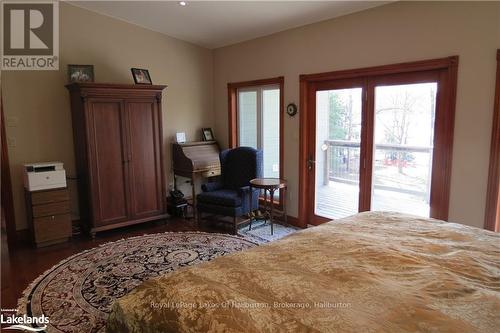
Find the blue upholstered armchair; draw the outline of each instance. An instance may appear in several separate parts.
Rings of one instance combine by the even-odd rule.
[[[242,216],[258,208],[259,190],[255,189],[250,192],[249,181],[255,178],[261,178],[263,174],[263,152],[250,147],[237,147],[239,148],[225,150],[220,153],[221,171],[220,181],[202,185],[202,192],[197,197],[198,223],[200,223],[203,212],[216,215],[231,216],[233,217],[234,228],[233,233],[237,234],[237,218]]]

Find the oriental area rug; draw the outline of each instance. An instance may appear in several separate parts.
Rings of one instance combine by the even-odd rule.
[[[208,261],[220,256],[254,247],[263,242],[253,238],[212,233],[190,232],[167,232],[158,234],[152,234],[124,239],[106,244],[74,255],[60,262],[36,279],[25,291],[18,304],[18,315],[39,316],[44,315],[50,319],[46,332],[103,332],[113,303],[117,299],[125,295],[144,281],[175,270],[182,267],[189,266]]]

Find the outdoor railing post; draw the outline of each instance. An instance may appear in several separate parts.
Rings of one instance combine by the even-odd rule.
[[[330,172],[330,165],[331,167],[330,158],[330,145],[328,144],[326,144],[327,148],[325,151],[325,162],[323,183],[324,185],[328,185],[329,184]]]

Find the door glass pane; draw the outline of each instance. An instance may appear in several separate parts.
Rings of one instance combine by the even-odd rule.
[[[239,145],[249,147],[258,148],[257,133],[258,116],[257,107],[257,91],[240,91],[238,94],[238,125]]]
[[[279,89],[273,88],[271,89],[264,89],[262,94],[263,98],[262,104],[263,110],[262,134],[263,134],[262,144],[264,159],[264,177],[279,178],[280,132],[279,109],[280,107],[280,93]]]
[[[430,193],[436,98],[437,84],[433,83],[414,84],[375,87],[375,120],[372,188],[371,210],[394,211],[428,217],[430,213]]]
[[[315,215],[335,219],[358,213],[359,193],[361,117],[362,113],[362,88],[352,88],[316,92],[316,126],[315,171]]]

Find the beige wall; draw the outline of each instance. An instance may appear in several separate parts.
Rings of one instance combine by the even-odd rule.
[[[479,227],[483,226],[494,90],[494,76],[496,65],[496,49],[500,47],[500,3],[475,3],[399,2],[343,17],[314,24],[231,46],[218,49],[214,51],[214,102],[216,118],[216,135],[223,145],[227,146],[227,83],[280,76],[285,76],[285,104],[299,101],[299,74],[305,74],[436,58],[456,55],[460,56],[450,204],[450,220]],[[292,118],[285,116],[285,176],[289,181],[290,188],[288,201],[291,215],[298,216],[298,170],[299,116]]]
[[[154,32],[73,6],[61,3],[60,8],[60,71],[11,71],[2,73],[1,81],[5,115],[9,126],[17,121],[17,125],[7,128],[7,135],[11,141],[15,139],[15,147],[9,148],[16,216],[17,229],[26,228],[21,164],[27,162],[58,160],[64,162],[68,176],[75,176],[70,106],[68,93],[64,86],[67,82],[67,64],[94,64],[95,82],[133,83],[130,71],[131,67],[148,68],[154,83],[169,85],[163,96],[163,124],[166,162],[165,166],[170,178],[170,140],[176,131],[185,131],[189,139],[200,139],[200,128],[213,126],[212,99],[212,51]],[[77,215],[76,194],[74,181],[68,181],[73,198],[73,213]]]
[[[483,222],[494,89],[495,50],[500,47],[500,3],[470,3],[402,2],[303,27],[212,51],[117,20],[62,3],[60,7],[60,71],[3,72],[1,78],[4,109],[7,120],[7,136],[16,146],[9,149],[18,230],[26,227],[21,164],[25,162],[59,160],[64,162],[69,176],[75,176],[69,96],[64,86],[67,81],[66,64],[94,64],[96,82],[134,83],[129,72],[131,67],[149,68],[154,83],[168,85],[164,98],[163,114],[166,169],[170,180],[170,148],[168,144],[176,131],[186,131],[189,139],[198,139],[200,127],[214,126],[217,137],[223,146],[227,146],[227,83],[285,75],[285,103],[299,102],[299,75],[303,74],[404,62],[456,55],[460,56],[450,210],[450,220],[481,227]],[[285,176],[290,182],[289,209],[291,215],[297,216],[299,117],[285,116]],[[74,183],[69,181],[73,197],[73,213],[77,213]]]

